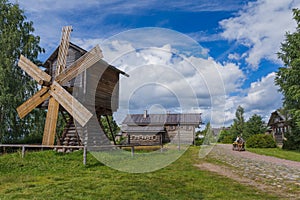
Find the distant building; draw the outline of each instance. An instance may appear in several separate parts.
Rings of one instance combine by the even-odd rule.
[[[284,115],[278,110],[277,110],[272,113],[271,114],[270,118],[267,125],[269,128],[268,132],[272,135],[275,140],[277,144],[283,144],[284,134],[288,132],[290,127],[289,127],[288,123],[289,117]]]
[[[213,137],[214,136],[219,136],[219,135],[224,128],[212,128]]]
[[[198,128],[202,122],[201,121],[201,113],[187,114],[148,114],[146,110],[143,114],[128,114],[122,123],[122,128],[121,128],[123,135],[126,135],[128,139],[128,144],[141,145],[160,145],[164,143],[168,143],[176,140],[183,144],[193,144],[195,137],[195,128]]]

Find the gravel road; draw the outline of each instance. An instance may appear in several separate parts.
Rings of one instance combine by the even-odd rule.
[[[202,169],[212,171],[224,176],[226,176],[240,182],[240,183],[254,186],[260,189],[269,191],[279,195],[286,199],[300,199],[300,162],[291,161],[268,156],[260,155],[246,151],[238,152],[240,151],[232,151],[232,145],[224,144],[217,144],[207,156],[207,158],[212,158],[221,162],[225,165],[220,165],[204,162],[196,166]]]

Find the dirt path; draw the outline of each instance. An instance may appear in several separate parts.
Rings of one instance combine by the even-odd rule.
[[[200,164],[195,165],[203,170],[211,171],[227,177],[246,185],[250,185],[262,190],[271,192],[287,199],[300,199],[300,162],[291,161],[268,156],[260,155],[246,151],[242,152],[234,151],[231,150],[232,145],[225,145],[221,144],[215,146],[205,159],[202,159]],[[216,160],[223,164],[214,164],[209,161]]]

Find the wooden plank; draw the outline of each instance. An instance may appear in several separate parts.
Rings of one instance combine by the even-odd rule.
[[[84,126],[89,120],[92,116],[93,114],[88,110],[77,100],[62,87],[55,81],[54,81],[49,92],[59,103],[59,104],[63,106],[68,113],[82,126]]]
[[[72,26],[64,26],[62,30],[62,36],[59,48],[58,56],[57,61],[56,75],[58,75],[65,69],[67,60],[67,56],[69,47],[70,34],[72,30]]]
[[[47,73],[42,70],[28,59],[22,55],[21,54],[18,64],[18,66],[21,68],[30,76],[40,84],[44,82],[50,82],[51,80],[51,76],[47,74]]]
[[[35,108],[47,99],[50,95],[47,91],[50,89],[46,87],[44,87],[40,90],[29,99],[20,106],[17,109],[18,114],[21,119],[27,115],[29,113]]]
[[[66,69],[57,76],[56,79],[55,79],[58,83],[63,84],[71,80],[93,65],[96,63],[103,57],[100,47],[98,45],[95,47],[90,51],[85,54],[73,63],[70,67]]]
[[[59,103],[52,97],[50,97],[49,101],[48,110],[45,123],[43,139],[42,144],[45,145],[53,145],[56,133],[57,117],[58,119]]]

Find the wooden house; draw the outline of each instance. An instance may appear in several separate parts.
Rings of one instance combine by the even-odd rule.
[[[197,113],[189,114],[148,114],[146,110],[144,114],[128,114],[122,123],[122,128],[121,128],[123,135],[126,135],[128,139],[127,142],[128,144],[141,145],[160,145],[164,143],[175,142],[179,142],[185,144],[193,144],[195,137],[195,128],[198,128],[202,122],[201,121],[201,114]]]
[[[119,78],[120,74],[128,76],[126,73],[109,64],[102,59],[75,78],[63,85],[67,90],[75,96],[80,102],[84,102],[84,104],[91,112],[95,112],[99,120],[101,116],[107,115],[111,115],[118,109],[119,97]],[[66,125],[60,139],[56,140],[58,144],[69,145],[81,145],[82,139],[78,133],[73,120],[61,107],[60,110],[66,122]],[[87,51],[72,43],[70,43],[68,51],[66,69],[77,60],[87,52]],[[48,74],[55,78],[57,66],[56,67],[59,46],[45,62],[43,66]],[[41,105],[45,108],[47,102]]]
[[[272,113],[271,114],[270,118],[267,125],[269,128],[269,133],[272,134],[273,138],[275,139],[276,143],[280,145],[283,144],[284,134],[289,131],[288,119],[289,117],[284,115],[278,110],[277,110]]]

